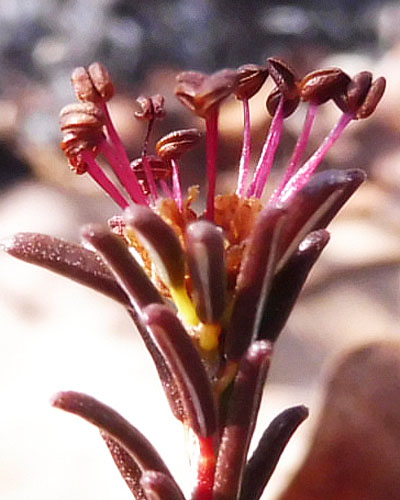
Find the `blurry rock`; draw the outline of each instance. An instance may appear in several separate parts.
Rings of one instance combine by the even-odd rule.
[[[395,500],[400,498],[400,396],[400,341],[388,341],[372,343],[357,349],[346,356],[338,365],[328,385],[327,394],[315,435],[308,455],[302,467],[280,500]]]

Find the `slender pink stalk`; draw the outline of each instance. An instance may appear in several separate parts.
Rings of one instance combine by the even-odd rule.
[[[153,173],[150,166],[146,153],[143,157],[143,164],[147,182],[149,187],[150,193],[151,198],[153,202],[158,198],[157,186],[156,185]]]
[[[336,124],[325,138],[320,146],[306,162],[287,183],[282,192],[281,192],[277,201],[281,203],[285,202],[306,185],[314,172],[332,147],[341,135],[346,127],[354,118],[353,114],[344,113]]]
[[[109,147],[109,150],[114,151],[113,155],[116,161],[111,164],[112,167],[122,183],[132,198],[134,202],[141,204],[148,205],[148,201],[145,196],[135,174],[130,167],[130,162],[123,144],[112,122],[108,108],[105,102],[104,102],[102,107],[104,112],[106,129],[114,148]]]
[[[243,197],[245,192],[246,183],[249,171],[250,160],[251,150],[251,126],[249,104],[249,99],[245,98],[243,100],[244,122],[244,130],[243,143],[239,167],[239,171],[238,182],[236,192],[237,196]]]
[[[180,212],[183,210],[183,199],[181,185],[179,170],[179,166],[176,160],[177,159],[171,158],[172,172],[173,197],[177,205]]]
[[[161,181],[160,179],[160,184],[163,191],[164,196],[167,198],[174,198],[173,194],[168,185],[166,181],[162,179]]]
[[[318,105],[311,103],[310,102],[305,119],[303,128],[295,147],[290,161],[289,166],[279,187],[273,194],[269,203],[275,203],[288,182],[298,169],[300,165],[301,159],[307,146],[313,125],[314,124],[318,108]]]
[[[89,174],[102,189],[124,210],[129,206],[128,202],[115,185],[105,173],[96,160],[92,152],[88,151],[83,151],[81,155],[87,166],[87,171]]]
[[[144,170],[146,177],[147,183],[149,187],[151,197],[153,202],[158,198],[157,188],[152,170],[151,169],[147,156],[147,149],[150,136],[153,126],[154,122],[154,118],[149,121],[145,138],[143,146],[142,155]]]
[[[214,221],[214,202],[216,187],[217,163],[218,139],[218,109],[214,109],[206,121],[206,143],[207,165],[208,192],[207,203],[206,218],[211,221]]]
[[[134,202],[139,204],[148,205],[149,203],[142,190],[134,172],[128,162],[128,166],[123,162],[121,162],[121,157],[116,150],[108,141],[104,140],[100,147],[101,152],[104,154],[113,170],[123,186],[126,190]]]
[[[248,190],[247,196],[249,197],[254,196],[258,198],[261,197],[274,161],[276,151],[280,141],[283,129],[283,99],[281,98],[275,114],[271,123],[267,138],[262,151],[260,159],[257,165],[253,180]]]

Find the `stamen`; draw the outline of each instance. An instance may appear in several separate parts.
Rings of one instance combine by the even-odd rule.
[[[238,182],[236,192],[237,196],[243,197],[244,195],[249,169],[251,150],[251,126],[249,105],[249,101],[248,97],[243,99],[244,121],[244,131],[242,151],[240,160]]]
[[[207,165],[208,192],[207,203],[206,218],[211,221],[214,221],[214,202],[216,186],[217,162],[218,138],[218,114],[219,116],[218,108],[216,108],[211,111],[209,116],[206,121],[206,143]]]
[[[354,119],[354,115],[349,113],[344,113],[337,123],[323,141],[319,148],[315,152],[287,183],[278,198],[279,203],[284,203],[307,184],[312,175],[336,141],[341,135],[348,124]]]
[[[270,203],[275,203],[289,180],[299,168],[300,162],[306,148],[317,113],[318,105],[311,102],[309,105],[301,134],[298,139],[290,161],[289,166],[279,187],[274,193],[271,198]]]
[[[87,171],[89,174],[102,189],[124,210],[129,206],[128,202],[115,185],[105,173],[98,163],[94,157],[93,153],[87,150],[80,153],[87,166]]]
[[[147,205],[150,204],[145,196],[135,175],[128,162],[128,166],[125,165],[125,160],[119,153],[108,141],[104,140],[101,144],[100,149],[107,159],[111,167],[123,186],[129,194],[132,200],[136,203]]]
[[[114,146],[115,150],[114,156],[116,156],[117,161],[112,163],[111,165],[120,179],[125,188],[129,193],[133,201],[140,204],[148,205],[148,201],[144,194],[136,177],[130,167],[129,159],[119,136],[112,122],[107,105],[104,101],[102,104],[102,108],[104,112],[105,120],[105,125],[110,139]],[[106,148],[109,152],[112,148]]]
[[[256,196],[254,197],[260,198],[261,197],[274,161],[276,151],[280,141],[283,129],[283,119],[284,115],[283,112],[284,98],[281,96],[277,110],[273,118],[263,150],[254,175],[253,180],[249,188],[247,195],[249,197]]]

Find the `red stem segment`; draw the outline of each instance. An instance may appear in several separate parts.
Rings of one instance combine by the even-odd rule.
[[[214,221],[214,202],[216,187],[217,161],[218,139],[218,109],[214,109],[206,121],[206,143],[207,165],[208,190],[207,205],[206,218],[211,221]]]
[[[216,461],[216,460],[212,437],[204,438],[199,438],[200,452],[200,458],[198,466],[197,485],[193,500],[212,500],[213,496],[213,489]]]

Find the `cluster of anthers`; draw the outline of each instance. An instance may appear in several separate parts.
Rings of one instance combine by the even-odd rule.
[[[65,107],[61,113],[62,147],[75,173],[88,173],[124,212],[104,226],[90,225],[83,229],[83,238],[89,248],[38,234],[20,233],[5,248],[10,254],[67,276],[104,293],[123,304],[132,317],[154,361],[173,413],[195,437],[198,447],[197,480],[191,498],[195,500],[258,500],[289,438],[308,413],[303,406],[287,409],[268,426],[251,457],[247,457],[274,343],[284,325],[309,272],[328,241],[326,226],[366,177],[360,170],[329,170],[313,174],[350,121],[366,118],[374,111],[385,89],[385,79],[372,80],[371,72],[361,72],[352,78],[338,68],[315,71],[300,79],[284,60],[269,58],[265,66],[250,64],[233,71],[226,69],[210,75],[192,71],[178,74],[175,96],[194,113],[205,120],[208,193],[204,214],[197,214],[192,207],[199,188],[191,187],[185,196],[181,186],[179,157],[198,144],[202,134],[195,128],[171,132],[156,142],[156,154],[148,154],[148,141],[155,120],[165,117],[163,96],[139,97],[136,118],[148,123],[141,157],[131,162],[111,121],[107,103],[115,91],[107,70],[99,63],[73,71],[72,85],[80,102]],[[53,405],[85,418],[99,428],[120,471],[136,499],[159,500],[184,500],[184,495],[160,456],[142,434],[112,409],[87,395],[66,391],[55,396]],[[218,117],[221,102],[232,95],[244,103],[244,133],[236,193],[216,196]],[[261,202],[286,120],[303,101],[308,105],[304,124],[283,179],[266,204]],[[261,156],[251,173],[251,130],[249,100],[258,92],[269,75],[276,85],[265,103],[272,119]],[[332,99],[342,112],[339,121],[308,160],[302,162],[319,107]]]

